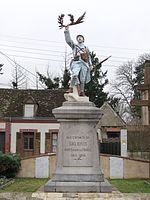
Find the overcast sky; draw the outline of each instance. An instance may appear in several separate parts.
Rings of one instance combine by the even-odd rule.
[[[64,23],[68,23],[70,18],[66,15],[70,13],[74,15],[75,19],[82,15],[86,11],[85,19],[83,24],[69,27],[73,41],[77,34],[83,34],[85,37],[85,43],[91,51],[94,51],[101,61],[102,60],[109,55],[113,56],[101,67],[103,71],[108,70],[108,77],[110,81],[114,78],[115,71],[119,65],[132,59],[137,59],[139,55],[150,52],[150,15],[149,11],[150,7],[150,0],[92,0],[94,1],[80,0],[73,1],[65,0],[56,0],[52,1],[48,0],[0,0],[0,63],[4,64],[3,70],[4,74],[0,76],[0,87],[8,87],[11,79],[14,67],[14,63],[10,61],[10,59],[14,60],[22,66],[22,70],[28,70],[28,87],[35,88],[36,84],[34,73],[37,71],[45,73],[49,64],[49,71],[54,75],[61,75],[64,65],[65,49],[67,52],[67,56],[71,51],[70,47],[66,47],[63,30],[59,30],[57,20],[58,16],[62,13],[65,14]]]

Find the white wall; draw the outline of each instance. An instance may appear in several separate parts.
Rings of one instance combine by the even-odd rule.
[[[5,129],[5,123],[1,122],[0,123],[0,129]]]
[[[37,129],[37,131],[41,133],[41,138],[40,149],[40,153],[45,153],[45,133],[49,131],[51,129],[59,129],[59,124],[57,123],[12,123],[11,126],[11,148],[10,150],[12,153],[16,153],[16,133],[20,131],[20,129]]]
[[[122,180],[123,176],[123,158],[114,157],[110,157],[110,178],[121,178]]]
[[[35,160],[35,177],[38,178],[48,178],[49,176],[49,156],[46,156],[42,157],[37,157]]]

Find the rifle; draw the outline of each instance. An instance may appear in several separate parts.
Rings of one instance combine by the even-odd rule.
[[[99,64],[101,64],[107,60],[111,57],[113,56],[110,56],[100,62]]]
[[[95,72],[97,66],[108,60],[110,57],[113,57],[111,56],[109,56],[96,65],[93,66]]]

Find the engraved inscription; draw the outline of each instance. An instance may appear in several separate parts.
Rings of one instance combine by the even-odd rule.
[[[66,135],[66,137],[64,137],[64,152],[63,154],[64,158],[63,162],[64,161],[63,165],[66,166],[91,166],[92,164],[92,149],[91,151],[92,143],[92,137],[91,137],[88,135]]]

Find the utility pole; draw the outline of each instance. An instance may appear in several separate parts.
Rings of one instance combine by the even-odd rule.
[[[65,45],[65,71],[67,68],[67,47]]]
[[[39,80],[37,72],[36,73],[36,88],[38,91],[38,82]]]
[[[0,72],[1,76],[3,73],[1,71],[4,64],[0,64]]]

